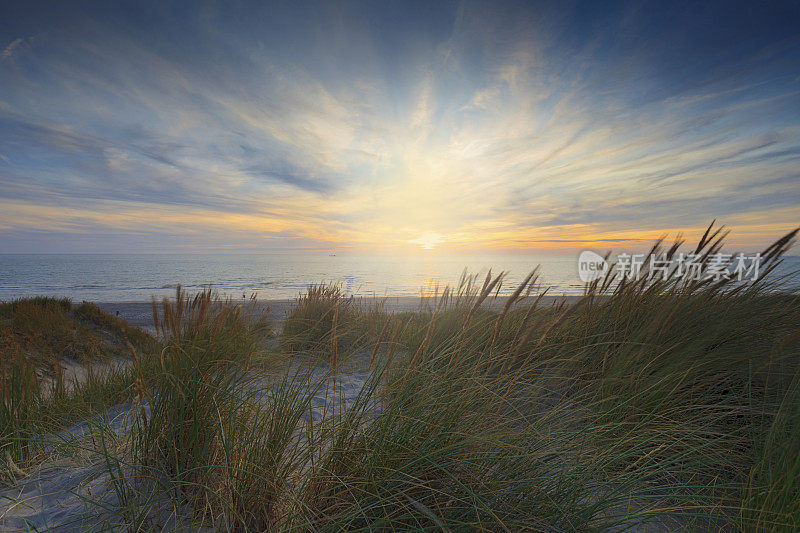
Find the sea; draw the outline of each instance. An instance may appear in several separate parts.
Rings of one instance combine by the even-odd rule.
[[[260,299],[294,299],[311,284],[326,283],[338,284],[349,294],[360,296],[411,296],[432,293],[449,285],[456,285],[464,272],[483,277],[490,268],[494,273],[507,272],[501,293],[510,293],[531,270],[539,265],[538,290],[549,288],[550,295],[573,295],[582,293],[585,285],[578,276],[578,253],[528,253],[469,255],[426,254],[390,255],[345,253],[276,253],[272,254],[91,254],[76,255],[56,254],[0,254],[0,301],[39,295],[71,298],[75,301],[114,302],[141,302],[173,295],[178,283],[191,292],[211,287],[225,297],[238,298],[256,296]],[[800,257],[786,258],[781,270],[783,274],[800,270]],[[799,286],[797,277],[793,277],[792,286]]]

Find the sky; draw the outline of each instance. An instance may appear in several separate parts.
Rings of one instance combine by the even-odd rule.
[[[70,3],[5,2],[0,9],[0,253],[120,252],[444,251],[572,249],[590,246],[633,248],[665,233],[696,236],[713,218],[731,227],[731,244],[755,250],[800,224],[800,3],[796,2],[559,2],[232,2]]]

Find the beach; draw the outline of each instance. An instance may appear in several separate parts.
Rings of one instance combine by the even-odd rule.
[[[138,302],[95,302],[99,307],[110,314],[118,316],[122,318],[132,325],[154,333],[152,301],[140,301]],[[436,304],[434,297],[402,296],[394,297],[354,297],[354,301],[361,309],[369,309],[378,306],[386,313],[398,313],[421,310]],[[283,323],[287,315],[297,303],[297,298],[291,299],[280,299],[258,300],[256,306],[257,312],[265,312],[268,319],[278,327]],[[582,297],[576,295],[564,295],[560,296],[544,296],[538,302],[539,306],[572,305]],[[488,298],[483,307],[491,309],[500,309],[506,303],[506,297]],[[520,299],[516,306],[531,305],[538,299],[534,296]],[[251,301],[245,299],[232,301],[239,305],[249,306]]]

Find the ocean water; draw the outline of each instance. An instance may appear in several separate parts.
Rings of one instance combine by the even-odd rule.
[[[582,294],[584,285],[578,277],[577,254],[444,255],[436,254],[401,255],[339,254],[334,256],[323,254],[212,254],[152,255],[129,254],[99,255],[32,255],[0,254],[0,300],[37,295],[66,296],[76,301],[117,302],[148,301],[152,298],[173,295],[178,282],[191,291],[211,286],[225,296],[238,298],[255,294],[262,299],[294,298],[310,284],[324,282],[339,283],[348,294],[367,296],[404,296],[430,292],[434,286],[455,285],[463,271],[485,275],[487,269],[508,272],[502,292],[510,292],[535,266],[540,265],[540,288],[550,287],[549,295]],[[800,269],[800,257],[788,258],[783,272]]]
[[[577,254],[559,255],[384,255],[340,254],[333,256],[322,254],[138,254],[34,255],[0,254],[0,300],[36,295],[67,296],[76,301],[117,302],[149,301],[152,297],[173,296],[177,283],[191,291],[211,286],[225,296],[238,297],[255,293],[261,299],[294,298],[310,284],[324,282],[339,283],[348,294],[368,296],[394,296],[417,295],[438,285],[456,284],[465,268],[472,273],[485,273],[488,268],[507,271],[508,275],[504,288],[510,292],[537,264],[541,265],[542,283],[553,287],[555,294],[579,294],[584,287],[577,274]]]

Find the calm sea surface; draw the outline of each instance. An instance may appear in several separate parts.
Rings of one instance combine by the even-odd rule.
[[[554,295],[582,293],[583,285],[577,275],[577,254],[497,255],[420,255],[286,254],[252,255],[237,254],[211,255],[190,254],[178,255],[0,255],[0,300],[36,295],[66,296],[78,301],[119,302],[149,301],[152,296],[160,297],[174,294],[175,286],[180,283],[189,290],[198,290],[210,285],[226,296],[238,297],[255,293],[262,299],[295,298],[309,283],[338,282],[349,294],[385,296],[417,295],[435,285],[456,284],[463,270],[485,274],[487,268],[508,271],[508,276],[503,289],[510,293],[535,265],[541,265],[540,284]],[[786,269],[799,269],[800,257],[788,258]]]
[[[133,255],[9,255],[0,255],[0,300],[35,295],[67,296],[77,300],[108,302],[149,301],[152,296],[160,297],[174,294],[175,286],[180,283],[189,290],[198,290],[210,285],[226,296],[239,297],[256,293],[262,299],[294,298],[309,284],[324,282],[339,283],[349,294],[385,296],[417,295],[434,284],[456,284],[465,267],[472,273],[485,273],[487,268],[509,271],[505,289],[513,291],[513,284],[522,280],[532,268],[541,263],[543,283],[557,289],[557,293],[581,293],[583,285],[577,275],[577,255],[509,255],[459,256],[428,255],[280,254],[258,255],[231,254]]]

